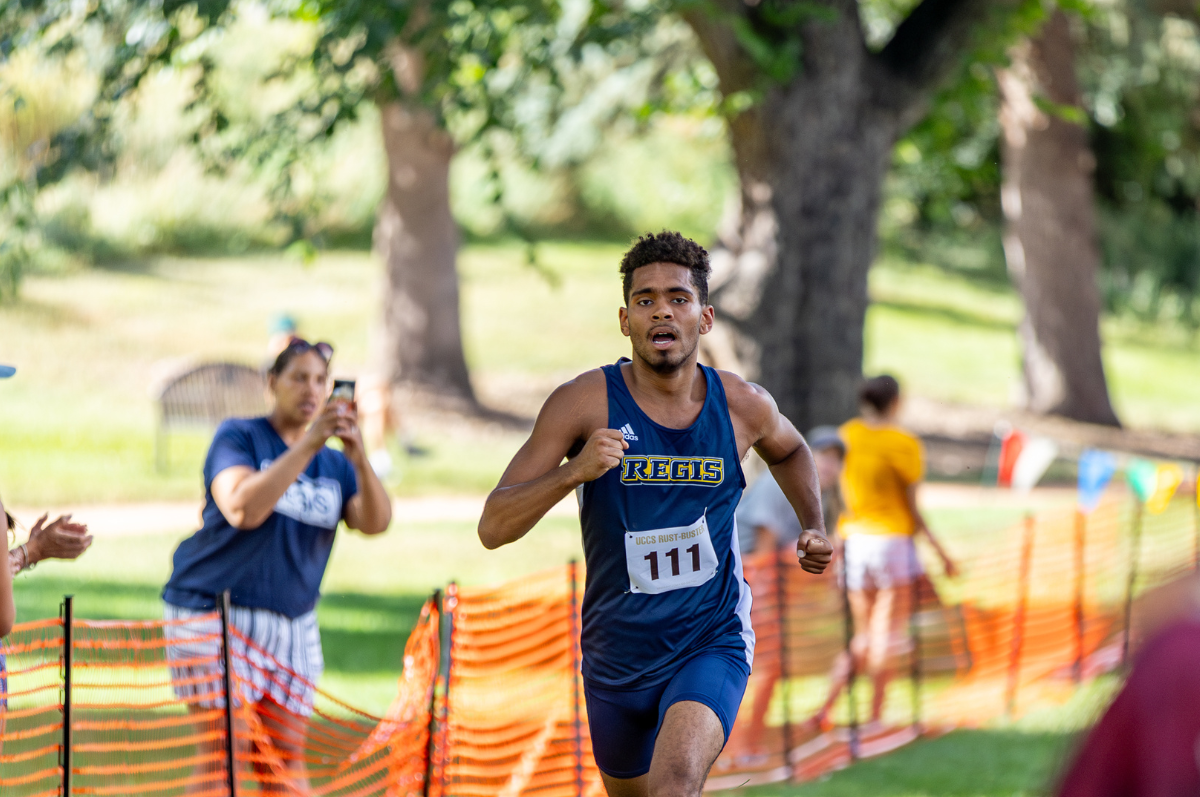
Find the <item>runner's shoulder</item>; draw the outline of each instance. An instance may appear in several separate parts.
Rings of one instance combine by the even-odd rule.
[[[572,379],[558,386],[551,394],[551,398],[560,401],[565,399],[573,401],[586,400],[597,397],[607,397],[607,392],[605,375],[601,369],[595,368],[584,372]]]
[[[752,426],[757,426],[756,420],[765,422],[777,412],[776,402],[767,390],[755,383],[751,382],[732,372],[716,370],[722,383],[730,413],[747,422]]]
[[[602,369],[594,369],[585,372],[558,386],[547,399],[539,415],[539,420],[551,416],[560,417],[565,416],[586,422],[598,416],[598,425],[604,425],[607,419],[607,390],[605,377]]]

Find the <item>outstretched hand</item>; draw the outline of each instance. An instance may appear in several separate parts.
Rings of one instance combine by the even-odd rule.
[[[831,562],[833,555],[833,546],[827,538],[816,530],[804,530],[797,541],[797,553],[801,567],[807,572],[815,574],[821,574]]]
[[[91,545],[93,538],[88,532],[87,524],[73,522],[70,515],[63,515],[46,525],[48,514],[43,514],[31,529],[27,545],[29,563],[33,564],[49,558],[73,560],[77,558]]]

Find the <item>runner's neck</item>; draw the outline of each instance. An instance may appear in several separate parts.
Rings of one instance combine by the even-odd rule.
[[[707,394],[707,383],[694,355],[676,371],[665,374],[656,371],[635,357],[621,372],[630,395],[643,411],[657,423],[670,428],[686,428],[695,422],[703,408]]]

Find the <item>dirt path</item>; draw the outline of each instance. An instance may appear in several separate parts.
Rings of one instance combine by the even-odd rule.
[[[48,508],[52,516],[70,513],[79,521],[87,523],[92,533],[98,536],[131,536],[155,534],[178,535],[199,528],[200,506],[193,502],[87,505]],[[1037,509],[1071,502],[1075,494],[1073,489],[1055,487],[1038,489],[1028,496],[1017,495],[1007,490],[998,490],[966,485],[933,483],[922,486],[921,501],[924,508],[1015,507]],[[438,522],[475,522],[482,511],[485,495],[470,496],[437,496],[394,499],[393,504],[394,517],[402,524]],[[578,513],[573,494],[561,502],[548,514],[558,517],[572,517]],[[41,513],[36,509],[18,507],[11,511],[27,530]]]

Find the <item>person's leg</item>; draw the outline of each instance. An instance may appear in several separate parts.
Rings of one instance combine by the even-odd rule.
[[[214,785],[224,780],[226,764],[225,741],[223,736],[215,739],[203,739],[196,743],[196,757],[191,777],[185,786],[184,795],[209,793],[214,789]],[[213,729],[215,723],[219,722],[224,730],[224,719],[217,720],[212,717],[214,710],[224,713],[223,707],[204,706],[193,704],[188,704],[188,714],[193,717],[193,724],[198,734],[203,734]],[[245,740],[245,724],[235,711],[234,717],[236,746],[235,757],[243,762],[251,747]]]
[[[648,797],[648,787],[649,773],[637,777],[624,779],[613,777],[601,770],[601,776],[608,797]]]
[[[912,587],[910,583],[900,583],[880,590],[870,615],[870,628],[869,651],[867,655],[867,669],[872,679],[874,687],[871,716],[873,722],[881,721],[887,686],[892,676],[891,664],[896,654],[902,650],[908,634],[908,625],[911,619]]]
[[[214,739],[202,738],[197,741],[191,775],[184,788],[184,795],[207,793],[225,777],[224,701],[222,681],[223,673],[219,646],[220,622],[209,613],[165,604],[163,633],[167,643],[166,652],[174,694],[179,701],[184,701],[196,735],[201,738],[219,728],[223,735]],[[235,733],[237,740],[236,754],[243,760],[249,748],[244,739],[244,733]],[[244,729],[244,725],[235,711],[235,721],[238,729]],[[260,695],[251,695],[252,701]]]
[[[745,727],[742,750],[744,755],[753,757],[762,754],[761,746],[765,732],[765,721],[775,689],[781,678],[781,669],[778,662],[772,662],[765,666],[758,665],[750,681],[753,686],[751,712]]]
[[[584,690],[593,754],[609,797],[644,797],[652,759],[659,718],[659,703],[667,684],[641,689],[612,689],[599,686],[584,679]]]
[[[826,720],[844,689],[848,686],[851,670],[851,656],[853,656],[854,670],[859,673],[864,672],[869,644],[869,623],[876,596],[876,590],[853,589],[848,592],[854,631],[851,641],[849,655],[845,650],[836,657],[831,673],[831,685],[829,695],[819,711],[809,722],[818,727]]]
[[[299,793],[306,794],[310,790],[305,757],[305,743],[309,719],[287,710],[267,695],[257,707],[258,714],[263,723],[265,732],[275,747],[286,773],[287,784],[271,784],[264,791],[291,794]]]
[[[725,744],[726,737],[722,722],[712,708],[700,702],[683,701],[672,704],[667,710],[655,744],[654,754],[647,782],[647,794],[651,797],[700,797],[709,772]]]
[[[888,664],[892,624],[897,592],[895,588],[889,587],[880,590],[873,605],[869,621],[869,647],[867,657],[867,670],[873,682],[873,692],[870,717],[873,723],[881,720],[883,704],[885,700],[887,684],[890,679]]]
[[[722,750],[726,738],[722,723],[715,712],[705,704],[693,701],[681,701],[673,704],[667,709],[655,743],[653,756],[649,772],[636,778],[618,779],[601,772],[608,797],[700,797],[710,769]]]

